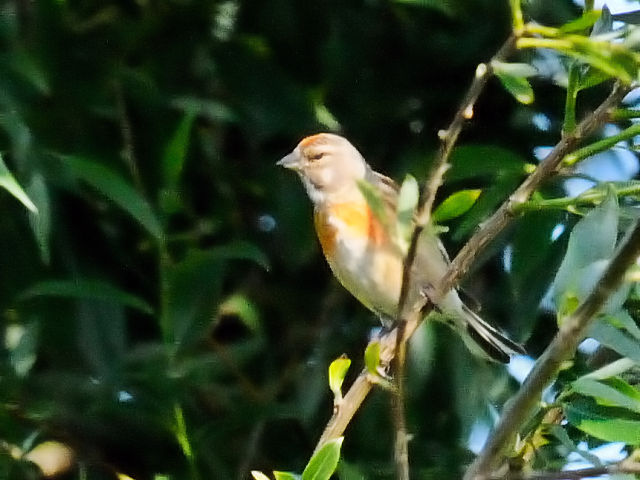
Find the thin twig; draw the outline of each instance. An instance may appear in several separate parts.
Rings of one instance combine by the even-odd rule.
[[[452,262],[448,271],[440,283],[438,295],[451,290],[466,273],[479,252],[499,234],[513,219],[520,204],[526,202],[533,193],[548,179],[554,175],[565,156],[575,149],[582,139],[590,135],[608,121],[615,106],[619,104],[626,94],[630,91],[630,87],[616,83],[611,93],[596,110],[581,121],[572,133],[563,137],[536,169],[515,191],[488,220],[484,222],[472,237],[462,248]]]
[[[396,465],[396,476],[397,480],[409,480],[409,461],[408,444],[409,438],[406,425],[405,406],[405,383],[404,379],[406,362],[406,344],[403,340],[406,322],[402,319],[397,327],[398,333],[396,337],[395,356],[393,362],[394,381],[396,388],[392,398],[392,411],[393,421],[395,428],[395,435],[394,458]]]
[[[480,454],[466,472],[464,480],[477,480],[491,478],[488,474],[497,465],[519,429],[537,406],[542,392],[557,374],[563,362],[573,356],[589,325],[602,308],[612,293],[616,291],[624,279],[626,271],[636,260],[640,253],[640,223],[638,221],[617,252],[595,288],[570,317],[563,322],[556,336],[540,358],[516,395],[507,403],[497,426]]]

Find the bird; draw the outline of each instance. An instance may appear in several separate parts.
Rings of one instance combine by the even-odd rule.
[[[297,172],[313,205],[314,225],[321,248],[332,272],[342,286],[387,325],[396,318],[402,282],[405,255],[390,227],[379,218],[371,207],[360,186],[364,181],[374,188],[389,214],[395,215],[399,192],[399,187],[392,179],[373,170],[358,150],[344,137],[331,133],[318,133],[303,138],[291,152],[278,161],[277,165]],[[462,301],[457,289],[451,289],[434,302],[434,308],[441,314],[437,316],[459,333],[466,346],[475,354],[485,359],[507,364],[512,355],[524,353],[523,347],[509,338],[485,321]],[[446,251],[433,229],[425,228],[419,240],[410,276],[412,286],[407,294],[408,305],[412,305],[437,285],[448,269],[450,262]]]

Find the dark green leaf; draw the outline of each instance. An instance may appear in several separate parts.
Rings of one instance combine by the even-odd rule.
[[[171,189],[175,188],[180,178],[187,155],[192,126],[195,118],[195,114],[191,112],[187,112],[180,122],[168,144],[165,148],[162,162],[164,174],[165,187]]]
[[[143,196],[115,172],[103,165],[83,158],[67,156],[63,158],[64,162],[73,172],[76,176],[100,192],[129,214],[143,226],[157,241],[163,239],[163,232],[162,227],[151,206]]]
[[[34,202],[37,207],[37,213],[30,211],[29,218],[30,224],[40,251],[42,262],[49,265],[50,257],[51,214],[50,200],[47,186],[42,175],[34,174],[27,188],[27,192]]]
[[[19,295],[19,300],[26,300],[44,296],[84,299],[103,300],[109,301],[136,309],[148,314],[153,314],[153,309],[148,303],[136,296],[126,292],[106,282],[100,280],[86,279],[75,279],[73,280],[55,280],[41,281],[33,285]]]
[[[478,189],[471,190],[463,190],[456,192],[445,199],[435,210],[433,214],[433,221],[436,223],[441,223],[458,217],[470,210],[480,195],[482,191]]]
[[[623,415],[618,409],[600,406],[592,401],[579,399],[564,405],[564,409],[568,422],[588,434],[600,439],[613,442],[624,442],[633,445],[640,444],[640,415],[631,414],[627,415]]]
[[[328,480],[335,471],[337,467],[340,456],[340,450],[344,438],[340,437],[332,440],[323,445],[312,457],[304,470],[302,474],[302,480]]]
[[[490,145],[464,145],[455,149],[452,154],[451,161],[452,166],[445,176],[449,182],[481,177],[502,178],[514,176],[524,176],[529,170],[529,166],[523,157],[512,151],[501,147]]]

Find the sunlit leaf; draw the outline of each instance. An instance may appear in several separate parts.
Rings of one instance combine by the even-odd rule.
[[[478,189],[472,190],[464,190],[456,192],[445,199],[435,210],[433,214],[433,221],[437,223],[441,223],[458,217],[467,212],[475,203],[482,191]]]
[[[38,297],[59,297],[85,299],[104,300],[110,301],[136,309],[149,314],[153,313],[153,308],[146,302],[138,297],[120,289],[102,280],[86,279],[79,278],[71,280],[47,280],[38,282],[20,294],[19,298],[22,300],[32,299]]]
[[[313,455],[302,474],[302,480],[328,480],[335,471],[337,467],[340,456],[340,452],[344,437],[339,437],[328,442],[324,445]]]
[[[329,385],[336,398],[341,398],[342,396],[341,390],[344,379],[351,364],[351,359],[344,357],[340,357],[331,363],[328,370],[329,378]]]
[[[591,10],[586,12],[580,17],[570,21],[561,26],[559,30],[564,33],[582,32],[591,27],[597,22],[601,15],[601,12],[597,10]]]
[[[366,367],[369,373],[376,375],[378,375],[378,369],[380,365],[380,356],[381,346],[378,341],[371,341],[367,346],[365,350],[364,358]]]
[[[385,202],[380,193],[372,184],[366,181],[359,181],[357,185],[360,191],[366,200],[369,207],[377,219],[385,226],[389,226],[389,219],[387,213]]]
[[[254,479],[255,480],[270,480],[268,476],[259,471],[254,471],[256,470],[252,471],[251,470],[251,474]]]
[[[32,212],[36,213],[38,212],[37,208],[9,170],[6,165],[0,154],[0,186],[6,190],[24,205],[28,209]]]
[[[533,103],[534,99],[534,93],[530,83],[525,77],[513,75],[505,72],[495,71],[496,75],[499,79],[506,90],[519,102],[527,105]]]
[[[504,74],[519,77],[524,77],[524,78],[538,75],[538,70],[530,64],[526,63],[514,63],[508,62],[492,61],[491,66],[494,72],[500,74]]]
[[[640,415],[632,414],[623,414],[624,410],[600,406],[592,401],[579,399],[564,405],[564,410],[568,421],[577,428],[588,434],[600,439],[613,442],[624,442],[633,445],[640,444]]]
[[[301,479],[301,475],[290,472],[276,471],[272,472],[274,473],[275,480],[299,480]]]
[[[627,383],[620,379],[613,379],[608,383],[601,382],[588,378],[580,378],[572,383],[572,390],[583,395],[594,397],[598,403],[607,406],[615,406],[624,408],[635,412],[640,413],[640,393]]]
[[[107,167],[96,162],[78,157],[67,156],[63,158],[64,162],[73,172],[76,176],[100,192],[129,214],[136,220],[156,239],[162,239],[163,235],[162,227],[153,209],[146,199],[127,182],[123,178]]]

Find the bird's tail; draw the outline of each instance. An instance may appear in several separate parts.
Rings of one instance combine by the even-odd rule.
[[[466,305],[462,304],[462,310],[464,314],[464,324],[460,326],[459,330],[463,340],[467,347],[474,353],[482,357],[501,363],[508,363],[511,355],[520,354],[524,354],[525,350],[521,345],[513,341],[500,332],[467,307]]]

